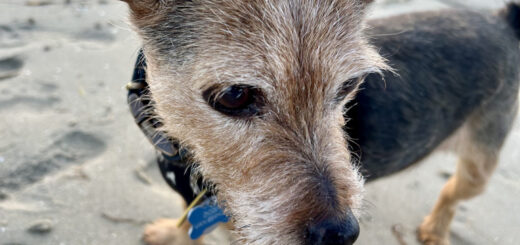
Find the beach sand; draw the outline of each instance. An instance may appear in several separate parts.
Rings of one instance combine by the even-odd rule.
[[[163,217],[179,217],[182,211],[180,197],[169,188],[161,178],[155,163],[154,149],[138,129],[128,110],[124,86],[130,79],[135,59],[140,45],[138,39],[127,23],[127,6],[116,0],[0,0],[0,245],[107,245],[139,245],[144,223]],[[367,206],[361,221],[361,236],[357,244],[416,245],[415,230],[432,206],[443,184],[455,168],[455,157],[445,154],[435,154],[416,166],[388,178],[381,179],[367,185],[366,196]],[[520,240],[520,120],[516,121],[514,129],[505,145],[499,167],[484,194],[459,206],[452,228],[452,244],[457,245],[484,244],[517,245]],[[377,1],[370,14],[372,18],[406,12],[442,8],[462,8],[493,9],[503,5],[503,0],[459,1],[394,0],[390,1]],[[219,229],[205,239],[207,244],[229,244],[227,233]]]

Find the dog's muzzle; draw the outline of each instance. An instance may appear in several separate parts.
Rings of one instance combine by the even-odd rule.
[[[358,222],[356,218],[349,209],[347,214],[344,218],[333,217],[322,220],[316,223],[312,223],[307,226],[305,233],[305,241],[307,245],[352,245],[357,239],[359,235],[360,229]]]

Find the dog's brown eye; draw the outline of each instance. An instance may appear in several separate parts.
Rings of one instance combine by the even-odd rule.
[[[247,105],[250,101],[251,100],[251,96],[250,89],[246,87],[233,86],[228,88],[223,92],[221,97],[217,100],[217,104],[218,103],[225,107],[229,109],[237,109],[242,108]]]
[[[259,90],[255,88],[249,86],[243,85],[235,85],[227,88],[223,91],[219,93],[215,93],[214,89],[211,88],[205,91],[203,94],[204,99],[216,110],[230,116],[234,116],[243,117],[252,116],[258,114],[261,106],[262,105]]]

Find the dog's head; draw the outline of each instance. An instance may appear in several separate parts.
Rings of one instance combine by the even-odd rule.
[[[345,103],[352,98],[365,75],[385,68],[384,62],[367,42],[363,35],[366,0],[286,0],[282,1],[260,0],[247,1],[233,0],[127,0],[131,9],[132,21],[143,41],[143,48],[148,63],[147,78],[157,114],[162,118],[165,131],[188,148],[200,166],[199,171],[205,179],[214,183],[219,199],[232,219],[239,241],[249,244],[326,244],[330,241],[351,244],[357,235],[358,229],[356,220],[361,205],[363,181],[351,159],[343,129]]]

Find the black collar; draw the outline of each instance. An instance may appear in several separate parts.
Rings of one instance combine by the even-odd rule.
[[[169,185],[181,194],[187,203],[191,203],[198,192],[200,192],[202,184],[200,179],[195,179],[191,174],[194,163],[188,164],[188,152],[180,148],[178,142],[159,129],[163,125],[154,114],[152,109],[153,103],[151,99],[146,78],[146,60],[141,49],[138,55],[133,74],[132,81],[127,84],[128,95],[127,100],[132,114],[137,124],[141,130],[158,152],[158,162],[161,173],[164,178]]]
[[[155,147],[159,152],[167,156],[172,157],[179,154],[179,147],[175,140],[170,138],[162,131],[158,130],[163,124],[156,118],[151,109],[153,103],[150,96],[146,79],[146,61],[141,49],[138,55],[133,74],[132,82],[128,83],[126,87],[128,91],[128,97],[127,97],[131,112],[134,117],[137,124],[148,139]]]

